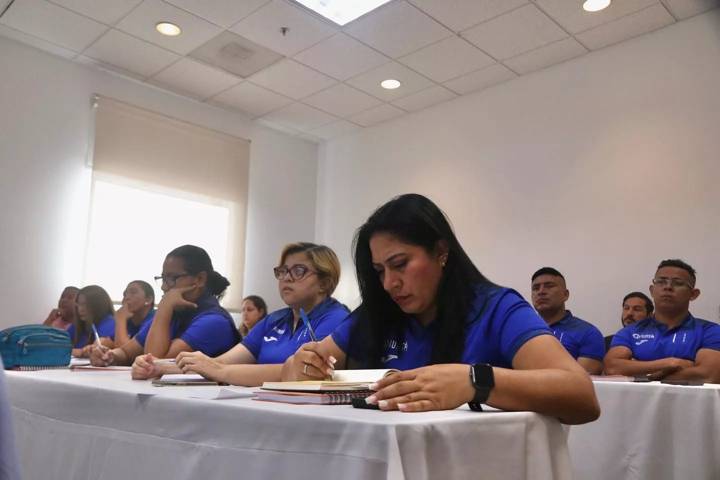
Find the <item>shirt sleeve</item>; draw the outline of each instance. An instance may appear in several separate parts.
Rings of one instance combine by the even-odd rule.
[[[327,312],[321,319],[315,330],[315,334],[318,342],[334,332],[343,322],[348,316],[349,314],[348,310],[339,303],[336,307]]]
[[[338,347],[345,353],[349,355],[353,352],[349,352],[350,346],[350,338],[352,329],[358,318],[356,315],[351,314],[346,316],[332,332],[331,337]]]
[[[620,329],[614,336],[611,343],[610,348],[618,346],[622,346],[627,348],[632,351],[632,337],[631,326]]]
[[[710,322],[708,322],[704,330],[703,334],[703,338],[700,348],[704,348],[716,350],[720,350],[720,325]]]
[[[153,322],[151,321],[146,321],[141,327],[138,333],[133,337],[140,345],[144,347],[146,340],[148,334]]]
[[[191,324],[180,337],[184,341],[196,351],[199,351],[209,356],[216,356],[225,352],[235,345],[235,335],[230,321],[223,315],[213,312],[207,312],[199,315],[193,319]]]
[[[499,338],[501,356],[509,366],[517,352],[526,342],[539,335],[552,334],[546,324],[529,304],[516,292],[509,290],[502,293],[492,314],[492,323],[491,332]]]
[[[114,340],[115,334],[115,321],[113,316],[108,315],[101,320],[101,321],[97,326],[97,330],[98,334],[101,338],[108,337]]]
[[[604,339],[601,332],[592,324],[588,324],[589,327],[583,337],[579,350],[578,358],[583,357],[601,361],[603,360],[605,353]]]
[[[259,321],[248,333],[244,338],[241,344],[246,347],[257,361],[259,357],[264,336],[268,327],[268,322],[274,316],[271,314]]]

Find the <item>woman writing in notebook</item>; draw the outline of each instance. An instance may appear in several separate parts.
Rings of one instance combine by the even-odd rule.
[[[191,245],[184,245],[173,250],[165,258],[161,275],[155,278],[160,282],[164,294],[159,304],[153,320],[144,324],[132,339],[119,347],[111,350],[97,348],[92,351],[91,359],[93,365],[103,366],[112,365],[130,365],[140,354],[150,354],[154,358],[173,358],[183,351],[201,351],[209,355],[218,355],[230,349],[240,338],[230,314],[220,306],[218,298],[226,289],[229,284],[228,280],[213,269],[211,259],[203,248]]]
[[[303,344],[315,338],[322,339],[331,333],[347,316],[350,311],[331,296],[340,278],[340,265],[336,255],[331,249],[325,246],[302,242],[286,245],[281,253],[279,266],[274,269],[280,295],[288,307],[271,313],[252,328],[242,342],[226,353],[214,359],[199,352],[182,353],[177,356],[176,365],[156,365],[147,357],[139,357],[133,366],[133,378],[150,378],[166,373],[198,373],[209,379],[231,384],[252,386],[259,385],[266,381],[279,381],[283,362]],[[306,316],[307,324],[302,319],[302,315]]]
[[[435,204],[421,195],[411,194],[395,198],[375,211],[356,233],[354,244],[356,271],[363,304],[333,334],[322,341],[306,344],[285,362],[282,378],[288,381],[326,378],[337,368],[394,368],[403,371],[384,378],[372,386],[375,393],[366,400],[384,410],[419,411],[455,408],[467,402],[476,410],[482,402],[504,410],[529,410],[557,417],[565,423],[584,423],[598,418],[599,408],[591,381],[583,369],[570,357],[529,304],[515,291],[495,285],[479,272],[460,245],[445,216]]]
[[[154,306],[154,291],[151,285],[144,281],[140,280],[134,280],[129,283],[123,293],[123,297],[122,306],[115,313],[115,344],[119,346],[123,345],[136,335],[145,324],[152,321],[155,313]]]
[[[73,344],[72,355],[76,357],[86,357],[90,355],[91,350],[98,342],[105,347],[112,348],[114,344],[114,310],[110,296],[102,287],[95,285],[90,285],[79,290],[76,299],[75,323],[67,329]]]

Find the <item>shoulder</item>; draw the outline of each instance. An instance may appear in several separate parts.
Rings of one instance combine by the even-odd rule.
[[[328,318],[328,317],[344,319],[351,312],[346,306],[335,299],[330,297],[324,301],[323,309],[320,313],[320,318]]]
[[[275,311],[270,313],[261,320],[253,328],[253,330],[258,329],[261,331],[271,329],[277,324],[286,321],[289,316],[292,315],[291,309],[286,307]]]
[[[693,317],[697,325],[699,325],[701,329],[705,332],[714,332],[712,333],[720,332],[720,325],[714,322],[707,320]]]
[[[492,285],[479,285],[475,287],[474,295],[469,315],[471,319],[476,319],[484,313],[509,311],[518,307],[530,306],[517,291],[509,288]]]
[[[597,327],[591,323],[581,318],[571,315],[569,320],[570,325],[576,329],[581,331],[592,332],[596,332],[600,333]]]

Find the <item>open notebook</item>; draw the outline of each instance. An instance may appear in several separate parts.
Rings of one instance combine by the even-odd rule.
[[[367,369],[363,370],[336,370],[331,380],[303,381],[277,382],[264,382],[261,388],[264,390],[283,391],[310,392],[347,392],[369,390],[369,385],[397,371],[393,369]]]

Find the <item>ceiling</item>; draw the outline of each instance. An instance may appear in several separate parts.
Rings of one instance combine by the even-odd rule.
[[[327,140],[506,81],[671,24],[719,6],[720,0],[615,0],[608,9],[592,14],[581,10],[582,0],[395,0],[340,28],[288,0],[14,0],[0,0],[0,12],[10,4],[0,19],[0,34],[74,61],[103,68],[213,105],[243,113],[262,124],[314,141]],[[172,21],[184,31],[179,37],[164,37],[153,29],[158,21]],[[378,84],[389,77],[403,82],[397,90],[385,90]]]

